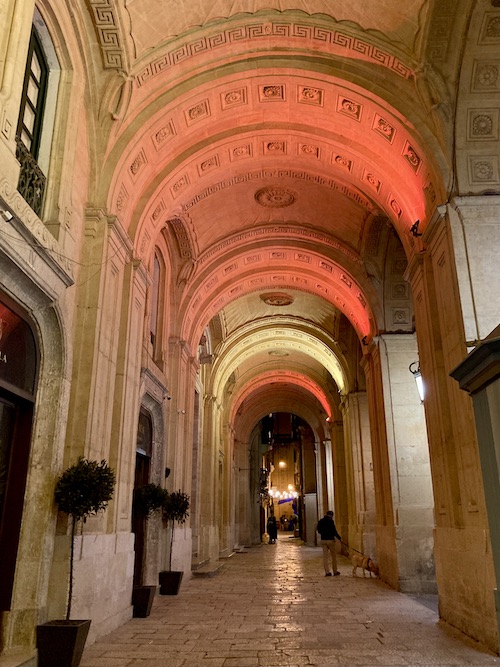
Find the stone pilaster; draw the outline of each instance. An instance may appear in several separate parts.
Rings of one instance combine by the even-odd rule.
[[[491,538],[493,560],[496,579],[496,584],[491,591],[496,611],[496,631],[500,636],[500,597],[498,589],[500,578],[500,526],[498,520],[498,509],[500,505],[500,423],[498,416],[498,406],[500,402],[500,326],[482,343],[452,372],[452,376],[460,382],[460,388],[472,394],[476,421],[481,464],[483,473],[485,494]]]
[[[343,437],[346,444],[345,450],[346,456],[346,480],[349,512],[348,517],[348,532],[345,537],[349,545],[377,559],[375,532],[375,501],[372,454],[368,408],[368,400],[365,392],[351,392],[343,398],[341,405],[343,417]]]
[[[434,554],[441,615],[443,619],[489,646],[497,645],[496,616],[493,601],[488,592],[494,587],[494,574],[472,402],[458,387],[449,374],[466,355],[466,339],[456,272],[457,268],[449,217],[436,215],[423,235],[421,251],[411,258],[406,275],[412,287],[421,372],[425,387],[424,403],[428,436],[435,506]],[[466,602],[472,598],[478,603],[471,606]],[[472,569],[476,574],[474,578],[469,577]]]
[[[413,377],[409,370],[410,364],[418,359],[416,337],[410,334],[385,334],[380,337],[381,359],[384,387],[384,407],[386,416],[387,438],[396,533],[396,543],[399,565],[399,587],[403,592],[422,593],[435,593],[433,546],[434,508],[428,446],[424,412]]]
[[[372,448],[375,501],[376,514],[375,527],[377,550],[377,558],[380,568],[382,578],[395,588],[399,587],[399,566],[396,545],[395,525],[389,457],[387,444],[386,423],[384,404],[384,391],[382,375],[382,367],[378,342],[374,341],[365,352],[361,364],[365,373],[370,421],[370,429]]]
[[[500,308],[500,273],[498,265],[498,249],[500,245],[500,196],[479,196],[457,197],[441,212],[449,219],[462,313],[466,339],[470,347],[486,337],[498,324]]]

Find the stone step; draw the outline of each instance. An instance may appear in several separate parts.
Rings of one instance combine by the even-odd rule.
[[[206,564],[192,571],[192,577],[213,577],[224,565],[226,561],[211,561]]]

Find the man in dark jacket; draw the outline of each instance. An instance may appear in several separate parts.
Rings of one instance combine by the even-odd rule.
[[[341,575],[337,568],[336,549],[335,544],[335,538],[341,539],[341,538],[337,531],[333,517],[333,511],[329,510],[323,518],[317,523],[317,531],[321,537],[321,544],[323,551],[323,561],[325,572],[325,576],[332,576],[332,572],[330,572],[330,565],[329,558],[331,557],[333,571],[333,575],[336,576]]]

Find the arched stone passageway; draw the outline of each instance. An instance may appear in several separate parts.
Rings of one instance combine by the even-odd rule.
[[[149,524],[144,583],[152,584],[170,560],[188,579],[194,569],[215,563],[239,546],[260,542],[273,483],[274,443],[262,438],[269,415],[290,416],[302,538],[313,547],[316,519],[332,507],[341,533],[352,547],[376,557],[385,583],[407,593],[438,592],[441,618],[497,652],[500,648],[495,598],[498,541],[490,541],[491,511],[487,511],[477,432],[499,431],[491,417],[478,411],[450,374],[498,324],[500,286],[497,267],[500,209],[499,123],[500,9],[496,0],[373,2],[306,0],[255,0],[250,11],[243,2],[176,3],[75,0],[70,11],[62,0],[8,1],[5,23],[0,29],[0,292],[41,326],[57,317],[60,336],[43,349],[40,384],[61,427],[56,434],[44,405],[35,405],[26,498],[17,507],[25,526],[35,525],[31,501],[43,486],[44,516],[34,541],[22,530],[12,604],[2,612],[1,655],[22,654],[16,665],[33,664],[35,621],[62,614],[63,599],[54,574],[65,556],[68,537],[52,506],[53,483],[63,468],[81,456],[108,460],[118,475],[114,498],[106,514],[85,524],[75,571],[75,613],[93,618],[90,641],[129,619],[134,555],[131,515],[140,410],[151,422],[151,464],[143,480],[190,494],[191,516],[171,534],[158,517]],[[19,595],[35,544],[45,546],[32,570],[38,573],[29,605]],[[102,573],[102,589],[92,604],[93,587],[84,588],[96,569]],[[409,367],[419,368],[426,390],[421,402]],[[0,389],[8,391],[4,357],[0,325]],[[40,471],[51,471],[41,485]]]

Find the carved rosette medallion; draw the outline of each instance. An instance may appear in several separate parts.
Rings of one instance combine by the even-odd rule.
[[[259,296],[261,300],[268,305],[273,306],[279,306],[279,307],[291,305],[294,301],[294,298],[290,295],[286,293],[282,292],[271,292],[267,293],[264,293]]]
[[[280,208],[292,205],[296,200],[296,194],[290,189],[279,186],[270,186],[258,190],[255,194],[256,201],[261,205],[267,207]]]

